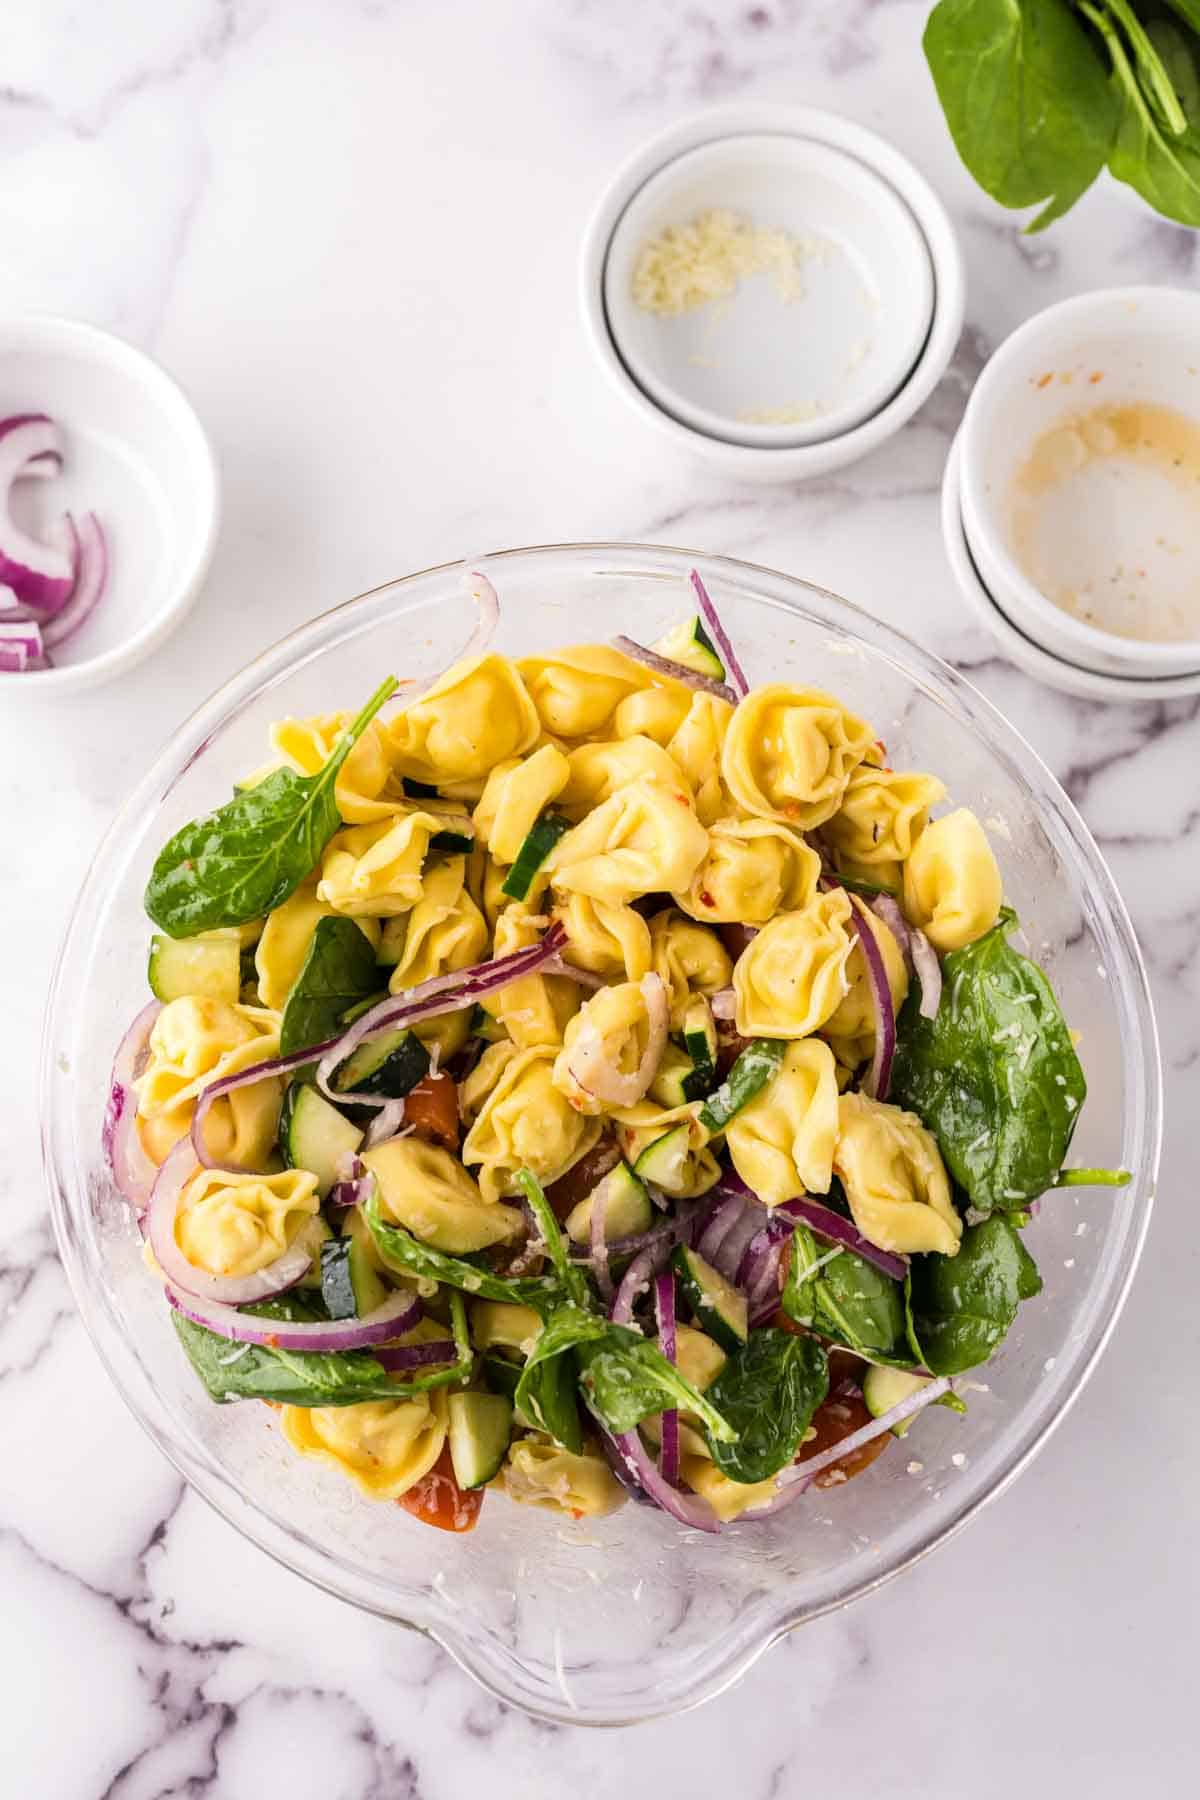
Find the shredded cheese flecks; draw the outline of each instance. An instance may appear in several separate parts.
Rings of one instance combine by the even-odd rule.
[[[639,308],[670,317],[731,296],[742,278],[757,273],[769,274],[779,297],[790,302],[803,296],[801,270],[804,257],[825,257],[829,247],[820,240],[798,239],[779,229],[757,229],[749,219],[721,208],[702,213],[686,224],[669,227],[642,247],[633,274],[633,297]]]

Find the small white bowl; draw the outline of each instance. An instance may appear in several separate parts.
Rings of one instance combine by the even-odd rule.
[[[174,380],[151,358],[124,341],[89,324],[50,316],[0,319],[0,418],[23,412],[44,412],[61,425],[66,443],[62,475],[21,485],[20,505],[33,509],[35,530],[66,510],[96,513],[109,543],[109,574],[105,593],[77,634],[53,652],[54,668],[29,674],[0,676],[4,698],[26,694],[49,697],[102,682],[129,669],[165,639],[193,604],[211,560],[219,519],[218,475],[211,445],[192,407]]]
[[[1078,296],[1036,315],[1007,339],[987,363],[967,406],[961,433],[962,516],[971,553],[988,590],[1024,633],[1055,655],[1103,674],[1142,677],[1186,675],[1200,671],[1200,637],[1183,641],[1150,641],[1123,636],[1068,613],[1038,588],[1020,567],[1014,550],[1011,499],[1014,480],[1043,434],[1099,407],[1149,404],[1171,408],[1200,424],[1200,293],[1144,287],[1102,291]],[[1140,581],[1152,592],[1156,569],[1165,584],[1174,567],[1193,570],[1200,555],[1200,509],[1181,499],[1173,514],[1196,517],[1191,545],[1169,547],[1153,508],[1140,493],[1117,505],[1107,491],[1095,501],[1096,527],[1084,552],[1108,580]],[[1071,510],[1071,494],[1060,488],[1056,525],[1077,534],[1076,520],[1093,515]]]
[[[617,173],[600,200],[585,233],[580,266],[580,301],[588,336],[605,375],[637,414],[674,444],[739,480],[794,481],[821,476],[859,459],[894,435],[929,397],[950,361],[963,325],[965,286],[962,258],[951,222],[939,198],[913,165],[884,140],[848,119],[812,108],[757,103],[711,109],[674,125],[638,150]],[[662,406],[633,377],[615,343],[605,303],[606,265],[618,224],[640,190],[666,166],[705,145],[761,134],[813,143],[845,153],[889,187],[909,211],[925,244],[933,285],[933,311],[928,334],[906,381],[870,416],[836,436],[811,443],[736,443],[691,425]],[[752,208],[756,225],[773,224],[768,186],[765,200]]]
[[[928,336],[934,305],[933,273],[926,243],[908,207],[889,183],[849,153],[807,137],[762,133],[717,139],[670,161],[636,193],[615,227],[604,267],[604,297],[609,331],[633,379],[668,413],[710,436],[741,444],[774,447],[811,443],[839,437],[880,410],[907,381]],[[714,209],[748,219],[759,230],[784,231],[800,248],[799,293],[790,298],[767,273],[740,282],[734,294],[678,315],[659,315],[635,303],[634,273],[644,245]],[[753,414],[790,408],[801,416],[766,423]]]
[[[1093,700],[1125,702],[1168,699],[1200,692],[1200,672],[1187,675],[1144,677],[1100,673],[1057,657],[1025,635],[1005,613],[984,584],[965,535],[961,504],[961,432],[953,445],[946,464],[941,496],[941,523],[947,557],[959,590],[980,623],[991,633],[1008,659],[1036,680],[1074,696]]]

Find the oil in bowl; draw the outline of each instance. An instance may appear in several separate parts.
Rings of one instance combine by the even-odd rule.
[[[1013,475],[1009,497],[1009,532],[1013,555],[1026,578],[1053,604],[1083,623],[1110,634],[1141,642],[1174,643],[1200,639],[1200,422],[1169,406],[1147,403],[1100,405],[1062,419],[1041,434]]]

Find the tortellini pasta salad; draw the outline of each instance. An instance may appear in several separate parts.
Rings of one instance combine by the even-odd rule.
[[[214,1403],[266,1400],[262,1426],[328,1474],[448,1531],[471,1529],[488,1490],[555,1515],[604,1518],[634,1494],[703,1532],[764,1515],[860,1472],[933,1401],[963,1411],[960,1375],[992,1354],[1040,1280],[1021,1234],[1041,1193],[1072,1179],[1119,1181],[1121,1172],[1063,1170],[1085,1088],[1072,1040],[1044,974],[1009,945],[1016,927],[986,827],[933,774],[894,768],[873,726],[835,696],[798,679],[749,687],[699,577],[700,611],[650,648],[622,639],[509,660],[484,642],[389,715],[390,678],[363,711],[276,723],[267,760],[218,811],[178,832],[157,857],[147,890],[152,995],[118,1050],[105,1133],[114,1178],[135,1211],[182,1348]],[[499,611],[482,577],[475,580],[483,614]]]

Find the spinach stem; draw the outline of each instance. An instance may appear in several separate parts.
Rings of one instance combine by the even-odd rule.
[[[1132,1180],[1131,1171],[1123,1169],[1079,1168],[1060,1171],[1052,1186],[1058,1188],[1081,1186],[1125,1187]]]

